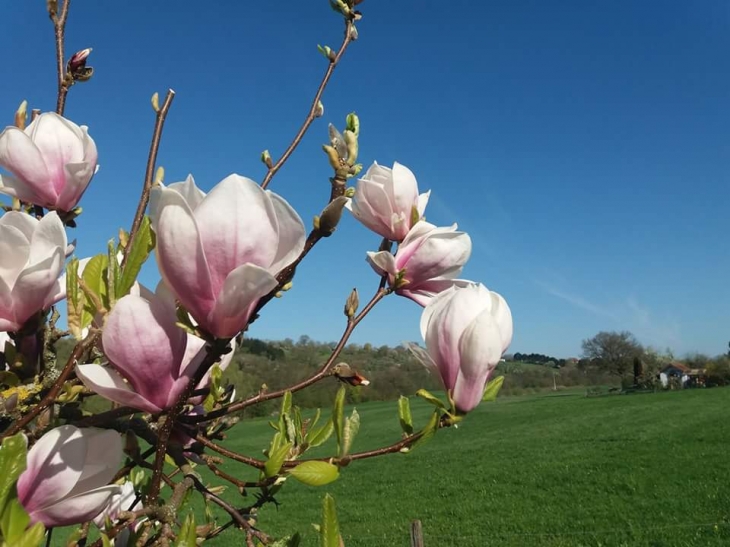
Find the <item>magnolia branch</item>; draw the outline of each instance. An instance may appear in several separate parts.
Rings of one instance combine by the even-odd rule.
[[[61,390],[64,384],[69,378],[74,370],[75,365],[84,353],[94,345],[98,338],[99,332],[92,332],[84,341],[77,344],[59,375],[49,390],[40,402],[32,408],[32,410],[13,423],[0,437],[2,439],[15,434],[20,431],[54,402]]]
[[[54,25],[56,52],[57,70],[58,86],[56,111],[59,115],[63,116],[65,108],[66,97],[71,84],[65,72],[64,63],[64,54],[65,28],[70,4],[70,0],[61,0],[60,7],[60,13],[58,10],[59,4],[57,0],[48,0],[48,9],[50,17]]]
[[[223,407],[203,415],[186,417],[181,420],[187,423],[198,423],[210,421],[229,414],[234,413],[261,402],[281,397],[287,392],[293,393],[305,388],[319,381],[329,375],[330,369],[346,345],[352,333],[358,325],[380,300],[388,294],[387,290],[383,288],[381,282],[381,286],[375,294],[358,315],[349,320],[346,328],[340,340],[328,359],[320,369],[312,376],[292,386],[283,389],[270,392],[262,392],[250,398]]]
[[[141,225],[147,205],[149,201],[150,194],[154,180],[156,162],[165,121],[176,92],[169,88],[163,102],[162,106],[156,109],[156,117],[146,169],[143,189],[130,232],[128,243],[124,250],[122,268],[126,261],[132,246],[133,241]]]
[[[353,25],[352,20],[346,20],[344,38],[342,43],[336,54],[329,58],[329,64],[322,80],[318,88],[307,115],[302,125],[293,140],[278,160],[269,167],[261,186],[266,189],[275,175],[282,167],[298,146],[309,128],[313,122],[318,116],[319,104],[324,91],[329,82],[334,71],[352,40],[352,31]]]

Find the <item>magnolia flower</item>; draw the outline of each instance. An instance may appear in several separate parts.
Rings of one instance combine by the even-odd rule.
[[[136,494],[133,483],[127,480],[111,498],[106,506],[92,521],[101,529],[103,529],[107,518],[113,522],[119,515],[123,511],[134,511],[142,509],[143,504]]]
[[[419,195],[417,182],[415,176],[407,167],[395,162],[392,169],[374,163],[357,183],[355,194],[348,206],[355,217],[368,228],[387,239],[399,242],[403,240],[411,229],[422,217],[431,191]]]
[[[65,283],[59,279],[63,273],[67,240],[63,225],[56,212],[51,212],[39,220],[29,215],[12,210],[0,217],[0,331],[18,331],[24,323],[36,313],[53,305],[65,296]]]
[[[32,522],[42,522],[46,527],[63,526],[85,522],[96,516],[120,490],[120,486],[108,485],[121,464],[123,456],[121,438],[115,431],[92,428],[78,428],[71,425],[63,425],[44,434],[27,454],[27,468],[20,476],[17,483],[18,499],[30,516]]]
[[[505,300],[498,294],[488,290],[483,284],[471,284],[465,287],[455,287],[435,296],[423,311],[421,319],[421,332],[426,344],[426,351],[415,345],[409,345],[422,363],[438,372],[445,388],[450,391],[457,410],[463,413],[469,412],[477,406],[482,398],[488,378],[511,343],[513,328],[511,312]]]
[[[395,255],[387,251],[368,252],[368,261],[376,272],[381,275],[387,274],[390,286],[395,288],[395,293],[410,298],[424,307],[433,296],[455,285],[462,286],[470,282],[455,278],[461,271],[471,253],[471,240],[467,233],[456,231],[456,224],[450,227],[437,227],[422,220],[413,227],[399,246]]]
[[[284,199],[274,193],[264,190],[252,180],[235,174],[227,177],[205,195],[196,187],[191,176],[184,182],[156,188],[150,210],[157,241],[156,253],[159,269],[168,286],[201,328],[219,338],[233,337],[245,328],[258,301],[277,286],[276,274],[294,261],[301,252],[305,241],[305,229],[300,217]]]
[[[97,151],[95,143],[88,134],[86,126],[79,126],[53,112],[40,114],[25,130],[8,126],[0,135],[0,166],[14,176],[0,175],[0,192],[43,207],[69,212],[76,207],[97,169]]]
[[[102,336],[102,348],[108,360],[108,365],[86,364],[76,366],[76,374],[88,388],[109,400],[147,412],[158,413],[173,406],[186,388],[205,356],[205,341],[178,328],[174,301],[164,285],[160,284],[155,295],[141,287],[141,295],[129,294],[119,300],[107,317]],[[232,357],[232,352],[225,357],[221,366],[226,366]],[[205,385],[208,377],[207,373],[199,385]]]

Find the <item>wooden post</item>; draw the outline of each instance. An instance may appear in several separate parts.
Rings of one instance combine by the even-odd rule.
[[[423,535],[422,524],[420,520],[414,520],[411,524],[411,547],[424,547],[424,542]]]

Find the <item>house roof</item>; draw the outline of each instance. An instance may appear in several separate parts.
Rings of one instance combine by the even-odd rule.
[[[674,361],[674,362],[668,364],[664,366],[661,370],[662,372],[667,370],[670,369],[676,369],[682,372],[688,372],[692,369],[689,367],[682,363],[678,361]]]

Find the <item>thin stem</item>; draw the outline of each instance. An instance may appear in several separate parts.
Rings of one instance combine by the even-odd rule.
[[[203,415],[186,417],[182,421],[189,423],[198,423],[210,421],[229,414],[239,411],[256,404],[283,396],[287,391],[293,393],[312,385],[328,375],[329,370],[341,353],[355,328],[381,299],[389,293],[381,286],[376,293],[358,315],[348,322],[347,326],[339,342],[324,365],[312,376],[292,386],[277,391],[263,392],[242,401],[228,405]]]
[[[254,458],[242,455],[221,446],[211,441],[202,435],[197,435],[196,440],[206,447],[226,457],[235,461],[249,465],[258,469],[263,469],[266,462]]]
[[[165,121],[176,92],[169,88],[162,106],[157,110],[155,123],[146,169],[143,189],[130,232],[128,243],[124,250],[123,256],[122,267],[123,268],[127,260],[134,239],[141,225],[149,199],[154,179],[155,170],[160,143]]]
[[[334,71],[352,40],[352,34],[351,30],[353,25],[352,21],[346,19],[345,30],[345,35],[342,43],[336,55],[330,59],[327,69],[314,97],[309,111],[302,125],[293,140],[281,156],[268,170],[261,185],[265,190],[275,175],[282,167],[298,146],[314,120],[317,116],[318,106],[324,91]]]
[[[65,27],[68,15],[70,4],[70,0],[61,0],[61,6],[60,13],[51,12],[50,17],[54,24],[57,68],[58,89],[57,94],[57,104],[56,111],[59,115],[63,116],[65,108],[66,98],[70,85],[64,67],[64,55]]]
[[[60,392],[64,384],[68,379],[72,373],[79,359],[87,350],[93,346],[99,336],[99,332],[94,332],[82,342],[77,344],[67,361],[63,369],[56,380],[47,393],[39,403],[33,407],[29,413],[23,416],[12,424],[0,437],[2,439],[15,434],[21,430],[40,414],[44,410],[52,404]]]

